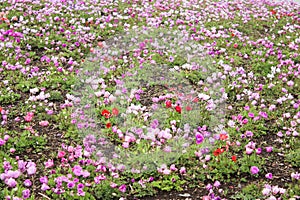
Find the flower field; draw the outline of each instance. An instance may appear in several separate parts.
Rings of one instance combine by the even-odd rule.
[[[293,200],[300,199],[300,33],[300,4],[292,1],[252,0],[164,0],[0,0],[0,195],[0,199],[11,200],[42,200],[57,199],[61,200],[158,199],[201,199],[205,200],[238,199],[272,199]]]

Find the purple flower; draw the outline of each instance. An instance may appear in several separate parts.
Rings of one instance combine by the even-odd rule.
[[[18,163],[18,169],[22,172],[23,172],[27,169],[25,168],[27,163],[27,162],[22,161],[24,160],[19,160]]]
[[[30,196],[30,190],[28,189],[26,189],[22,191],[22,195],[24,199],[28,199]]]
[[[32,175],[36,173],[36,166],[32,165],[33,166],[30,166],[27,170],[28,175]]]
[[[250,118],[254,118],[255,114],[254,116],[254,113],[249,112],[248,115]]]
[[[210,184],[209,183],[206,187],[207,191],[208,190],[212,189],[212,185]]]
[[[77,189],[79,190],[84,188],[84,184],[80,183],[77,185]]]
[[[126,185],[124,184],[119,187],[119,191],[123,192],[122,193],[126,192]]]
[[[75,175],[77,176],[81,176],[82,174],[82,170],[81,166],[77,165],[75,166],[74,166],[72,170]]]
[[[259,168],[255,166],[252,166],[250,169],[251,174],[258,174],[259,170]]]
[[[82,176],[85,178],[90,176],[90,173],[86,170],[82,172]]]
[[[257,148],[256,150],[256,154],[261,154],[262,150],[261,148]]]
[[[268,179],[272,179],[272,173],[268,173],[264,176]]]
[[[249,131],[245,131],[247,132],[245,133],[247,137],[252,137],[253,136],[253,132]]]
[[[3,146],[6,142],[6,141],[0,138],[0,146]]]
[[[186,172],[186,168],[185,167],[181,167],[180,170],[180,174],[185,174]]]
[[[40,178],[40,182],[43,183],[47,184],[48,183],[48,179],[47,176],[42,177]]]
[[[10,178],[8,179],[6,179],[5,182],[8,186],[9,187],[13,188],[16,187],[17,183],[15,180],[16,179]]]
[[[215,187],[219,187],[221,185],[219,181],[215,181],[214,185]]]
[[[43,183],[41,187],[41,190],[44,191],[51,189],[50,188],[47,184]]]
[[[7,179],[9,177],[14,178],[15,178],[15,179],[19,177],[21,173],[20,172],[19,170],[13,171],[9,170],[7,173]]]
[[[196,142],[197,144],[201,144],[204,140],[204,138],[202,134],[198,133],[196,133]]]
[[[74,187],[75,185],[75,183],[73,182],[69,182],[67,185],[68,188],[70,189]]]
[[[85,196],[85,192],[81,189],[78,189],[77,191],[77,195],[80,196]]]
[[[27,187],[30,187],[32,184],[32,182],[28,179],[26,179],[23,184]]]

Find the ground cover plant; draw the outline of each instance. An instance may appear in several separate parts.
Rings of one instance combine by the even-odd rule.
[[[181,199],[298,199],[300,192],[300,143],[299,139],[300,115],[300,58],[299,54],[300,32],[300,5],[294,2],[263,0],[240,1],[236,0],[169,0],[165,1],[139,0],[106,1],[30,0],[2,0],[0,6],[0,153],[0,199]]]

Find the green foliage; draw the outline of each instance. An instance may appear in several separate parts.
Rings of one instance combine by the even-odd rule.
[[[164,191],[170,191],[172,190],[181,191],[183,190],[181,186],[186,182],[184,180],[180,180],[180,177],[176,175],[167,175],[169,176],[165,176],[160,180],[154,181],[150,184],[154,187]]]
[[[230,197],[232,199],[236,199],[234,200],[238,199],[245,200],[250,200],[254,199],[263,198],[262,194],[261,193],[261,188],[259,187],[255,184],[250,184],[246,186],[242,189],[242,191]]]
[[[96,185],[91,188],[91,192],[97,199],[110,200],[116,200],[120,198],[121,194],[118,190],[111,187],[109,181],[104,181],[100,184]]]
[[[290,163],[291,163],[292,166],[297,167],[299,168],[300,166],[300,148],[294,150],[290,150],[290,152],[286,155],[285,160]]]

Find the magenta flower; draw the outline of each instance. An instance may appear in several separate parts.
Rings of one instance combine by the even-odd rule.
[[[30,122],[33,118],[34,117],[34,113],[32,112],[27,112],[27,114],[24,118],[24,119],[26,122]]]
[[[64,157],[66,153],[63,151],[59,151],[58,154],[58,158],[63,158]]]
[[[77,191],[77,195],[80,196],[85,196],[85,192],[81,189],[78,189]]]
[[[272,153],[273,147],[266,147],[266,150],[269,154],[271,151]]]
[[[197,144],[201,144],[204,140],[204,138],[202,134],[198,133],[196,133],[196,142]]]
[[[119,187],[119,191],[123,193],[126,192],[126,185],[124,184]]]
[[[257,174],[259,173],[259,168],[255,166],[252,166],[250,169],[251,174],[254,174],[252,175]]]
[[[25,185],[23,186],[29,187],[33,184],[32,183],[30,179],[26,179],[23,184]]]
[[[0,138],[0,146],[3,146],[6,142],[6,141]]]
[[[74,187],[75,185],[75,183],[73,182],[68,182],[67,187],[70,189]]]
[[[262,153],[262,149],[261,148],[257,148],[256,150],[256,154],[261,154]]]
[[[273,178],[272,173],[268,173],[264,176],[268,179],[272,179]]]
[[[77,189],[80,190],[82,190],[84,188],[84,184],[80,183],[77,185]]]
[[[26,189],[22,191],[22,195],[24,199],[28,199],[30,196],[30,190],[28,189]]]

